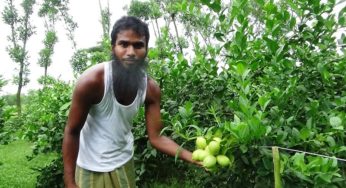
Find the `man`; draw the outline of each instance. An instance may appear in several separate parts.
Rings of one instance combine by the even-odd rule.
[[[146,126],[149,140],[153,147],[164,153],[174,157],[179,150],[179,145],[169,138],[161,135],[162,125],[160,114],[160,88],[154,80],[146,75],[146,64],[144,60],[148,51],[149,32],[148,27],[145,23],[134,17],[123,17],[114,24],[111,38],[113,61],[95,65],[83,73],[77,82],[73,94],[70,112],[64,134],[63,147],[64,171],[64,180],[66,187],[135,187],[135,182],[133,162],[133,136],[131,132],[132,121],[142,103],[145,105],[145,114]],[[186,161],[197,164],[197,162],[192,160],[192,155],[190,151],[183,149],[179,152],[179,157]]]

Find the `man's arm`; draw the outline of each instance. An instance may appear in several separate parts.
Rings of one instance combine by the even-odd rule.
[[[161,95],[159,86],[150,78],[148,81],[146,101],[145,102],[145,113],[146,123],[149,140],[153,147],[157,149],[162,152],[172,156],[175,156],[178,151],[179,153],[179,157],[184,160],[191,163],[200,164],[196,161],[192,160],[192,156],[191,152],[187,150],[182,148],[179,150],[180,146],[172,140],[165,136],[161,136],[160,133],[163,127],[161,120],[160,109],[160,105]]]
[[[73,93],[71,106],[67,122],[64,133],[63,145],[62,146],[64,166],[64,182],[66,187],[76,187],[75,176],[76,161],[78,153],[79,147],[79,140],[80,132],[84,124],[88,114],[90,108],[93,104],[97,103],[100,94],[103,90],[99,92],[100,86],[97,85],[104,85],[99,83],[95,71],[81,76],[77,83]],[[103,78],[101,81],[103,82]]]

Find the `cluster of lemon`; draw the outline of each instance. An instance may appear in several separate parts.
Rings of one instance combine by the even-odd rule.
[[[204,137],[200,136],[196,138],[196,149],[192,154],[192,159],[197,161],[201,161],[204,167],[208,169],[212,169],[218,166],[217,165],[217,164],[222,167],[228,167],[232,164],[230,160],[227,156],[220,154],[220,149],[221,138],[217,137],[214,137],[208,144],[207,141]]]

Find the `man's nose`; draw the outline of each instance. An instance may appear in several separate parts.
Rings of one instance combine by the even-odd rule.
[[[135,57],[135,51],[132,45],[129,45],[126,52],[127,57]]]

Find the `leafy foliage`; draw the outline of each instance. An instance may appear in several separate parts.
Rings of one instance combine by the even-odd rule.
[[[40,56],[38,63],[41,67],[44,67],[45,71],[45,77],[47,74],[47,70],[49,66],[50,66],[52,62],[51,57],[53,55],[54,51],[54,46],[58,39],[56,34],[55,31],[47,31],[46,34],[46,36],[43,42],[45,47],[44,49],[43,49],[39,52]]]
[[[2,95],[0,97],[0,128],[4,122],[3,117],[3,108],[5,105],[5,101]],[[2,75],[0,75],[0,92],[2,91],[2,87],[6,85],[6,81],[2,78]]]
[[[110,60],[111,56],[110,48],[111,49],[110,39],[106,38],[102,38],[104,39],[100,42],[98,46],[93,47],[86,49],[80,49],[75,52],[70,61],[75,77],[76,76],[80,75],[80,74],[93,65]]]
[[[68,110],[70,106],[71,100],[71,95],[72,89],[70,84],[48,77],[41,79],[41,83],[43,82],[46,84],[44,88],[40,90],[31,92],[29,96],[30,103],[25,106],[22,117],[25,121],[23,126],[24,128],[24,136],[28,139],[34,143],[34,154],[41,152],[61,152],[61,144],[63,135],[63,131],[67,120],[67,116]]]
[[[63,187],[63,183],[62,179],[63,175],[63,167],[61,153],[61,147],[64,129],[67,119],[68,110],[71,103],[71,98],[72,86],[69,84],[59,80],[49,77],[42,77],[39,83],[46,85],[42,89],[35,91],[30,91],[28,100],[31,102],[24,106],[21,120],[26,120],[21,123],[23,131],[23,136],[34,144],[33,147],[33,154],[30,158],[34,157],[40,153],[47,153],[49,152],[58,153],[60,157],[53,161],[47,166],[37,169],[35,169],[41,173],[37,179],[36,187]]]
[[[165,132],[178,140],[185,142],[185,146],[193,149],[190,142],[198,135],[205,135],[210,137],[221,132],[223,138],[222,145],[229,147],[222,153],[235,156],[235,163],[231,170],[209,175],[196,175],[196,183],[218,187],[224,185],[232,186],[267,187],[273,185],[273,170],[270,150],[263,146],[275,145],[334,156],[344,157],[345,87],[345,78],[342,73],[345,69],[345,55],[339,53],[334,33],[344,26],[338,24],[332,12],[335,2],[322,3],[318,2],[292,1],[288,3],[267,1],[250,1],[238,0],[228,6],[217,1],[200,1],[210,10],[205,13],[215,22],[208,26],[212,28],[213,44],[202,47],[196,38],[194,46],[194,59],[188,60],[181,55],[174,55],[175,51],[166,51],[165,61],[161,59],[160,49],[154,49],[148,54],[151,61],[152,74],[159,82],[163,92],[162,106],[166,127]],[[299,186],[304,187],[345,186],[345,179],[343,172],[344,164],[318,157],[306,157],[298,153],[294,155],[283,151],[281,155],[283,182],[285,187]],[[165,44],[163,38],[161,45],[169,45],[169,38]]]
[[[17,96],[17,104],[18,112],[21,113],[21,100],[20,96],[22,87],[26,85],[29,82],[28,77],[29,72],[28,69],[29,63],[28,59],[27,42],[30,37],[34,34],[34,27],[31,23],[31,16],[33,13],[33,8],[35,4],[35,0],[25,0],[20,4],[23,9],[23,16],[18,15],[18,11],[14,5],[12,0],[8,0],[6,6],[2,12],[2,17],[4,21],[11,29],[11,33],[8,38],[11,43],[7,48],[9,54],[11,58],[14,62],[18,64],[17,74],[12,81],[18,85]]]
[[[187,149],[194,150],[194,138],[202,135],[209,139],[215,136],[221,137],[222,154],[234,158],[233,167],[215,172],[205,172],[200,168],[190,166],[180,161],[157,152],[149,145],[144,126],[144,112],[142,108],[134,124],[136,169],[138,184],[176,176],[189,179],[195,185],[202,187],[273,187],[273,170],[271,146],[277,146],[342,158],[346,157],[345,139],[346,81],[344,74],[346,69],[345,44],[345,33],[336,41],[336,32],[344,32],[346,8],[342,8],[336,18],[334,13],[335,1],[314,1],[292,0],[284,1],[258,0],[254,1],[236,0],[226,4],[219,1],[184,1],[155,1],[162,9],[162,14],[147,18],[155,21],[163,15],[166,21],[181,22],[193,47],[187,58],[182,52],[182,42],[174,42],[179,37],[172,37],[169,24],[160,29],[160,34],[155,48],[150,49],[148,56],[150,63],[150,76],[156,79],[161,88],[162,96],[161,113],[165,127],[162,133],[171,137]],[[25,136],[36,143],[36,152],[58,151],[61,147],[61,140],[71,93],[71,85],[49,78],[46,87],[30,94],[32,102],[25,107]],[[333,159],[319,157],[297,152],[293,153],[280,149],[281,165],[280,170],[284,187],[346,187],[345,164]],[[71,60],[76,76],[92,65],[109,59],[110,40],[104,39],[98,47],[79,50]],[[58,182],[62,166],[58,160],[42,172],[55,169]],[[50,177],[42,175],[40,181]],[[14,13],[7,20],[16,18]]]
[[[62,156],[60,156],[49,164],[44,167],[35,169],[36,170],[39,172],[40,172],[40,174],[37,178],[36,188],[44,188],[48,187],[57,188],[62,188],[64,187],[63,178],[63,161]]]

